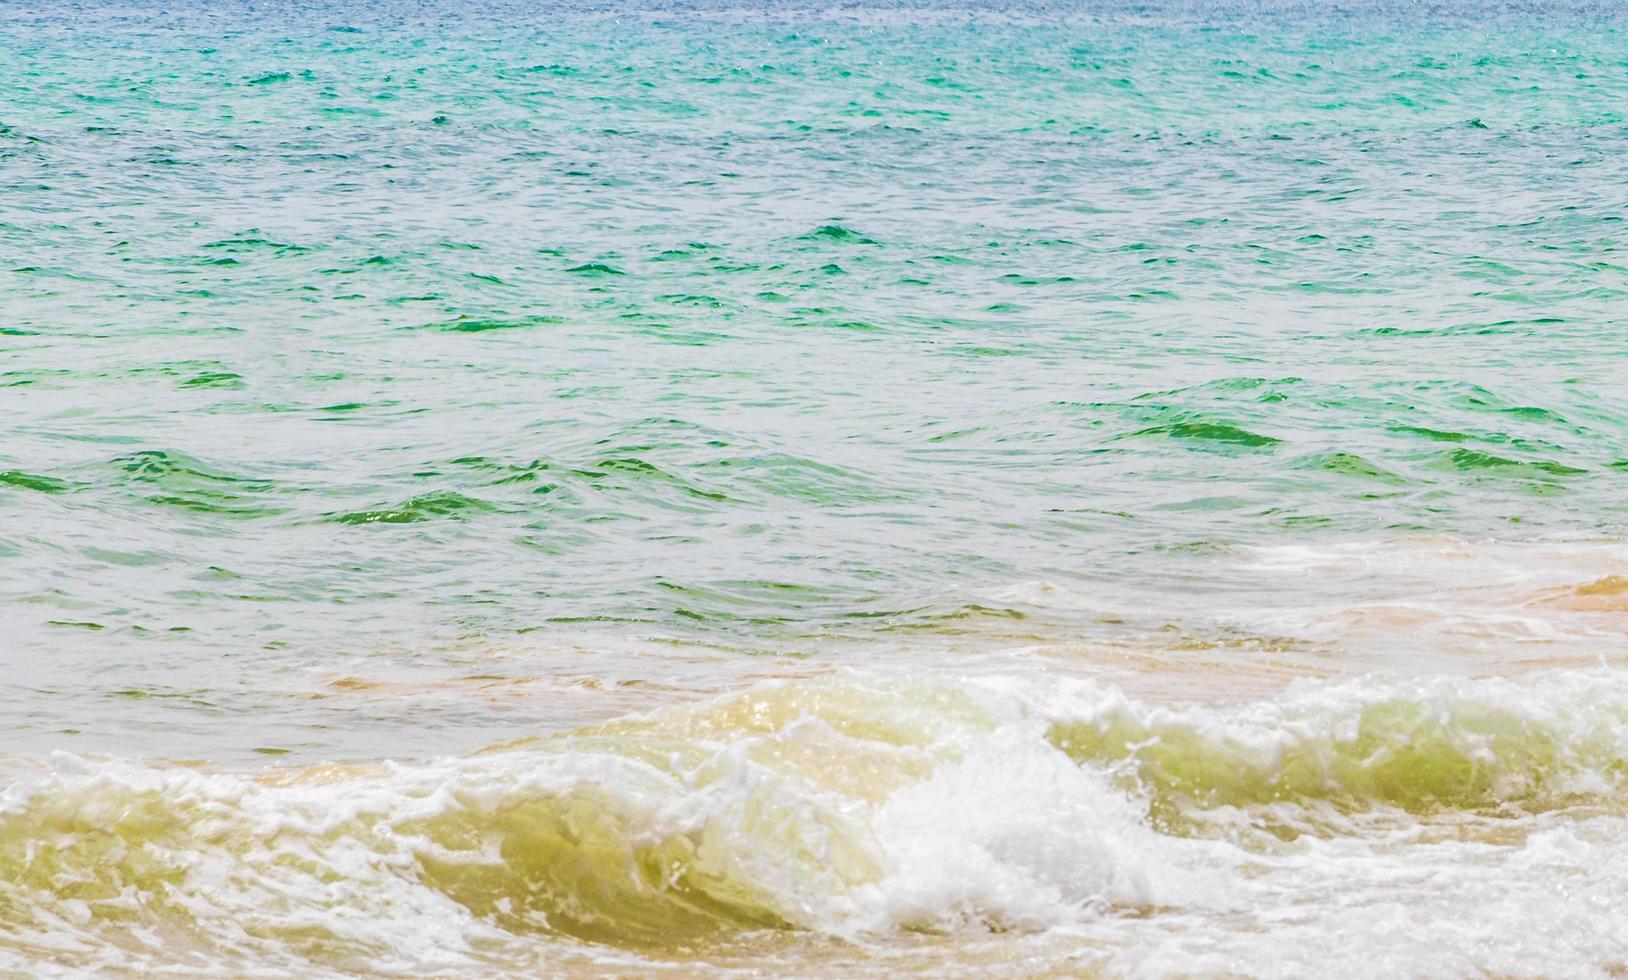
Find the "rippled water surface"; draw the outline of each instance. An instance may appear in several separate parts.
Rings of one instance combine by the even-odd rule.
[[[11,968],[450,974],[611,972],[1604,975],[1628,969],[1628,673],[1628,263],[1625,258],[1628,20],[1614,5],[758,4],[279,3],[16,5],[0,9],[0,764],[0,962]],[[1372,961],[1318,961],[1329,947],[1374,950]]]

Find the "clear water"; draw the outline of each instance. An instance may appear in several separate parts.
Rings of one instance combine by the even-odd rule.
[[[181,4],[165,10],[91,2],[0,8],[0,723],[8,788],[0,799],[0,962],[25,971],[152,968],[300,973],[701,972],[1607,974],[1628,964],[1628,795],[1628,335],[1622,332],[1628,16],[1609,6],[983,5]],[[1373,950],[1370,961],[1317,959],[1340,947]]]

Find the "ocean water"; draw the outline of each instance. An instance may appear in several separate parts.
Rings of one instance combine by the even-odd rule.
[[[1628,968],[1628,11],[1614,4],[792,2],[43,2],[0,5],[0,969],[30,974],[352,975],[1615,976]]]

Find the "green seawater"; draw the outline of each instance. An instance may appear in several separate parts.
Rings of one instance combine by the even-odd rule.
[[[966,4],[193,3],[48,2],[0,8],[0,752],[0,967],[314,972],[930,972],[1606,974],[1628,962],[1609,922],[1622,907],[1628,727],[1620,669],[1628,646],[1628,17],[1618,5]],[[1524,908],[1557,908],[1546,941],[1506,942]],[[1331,940],[1378,951],[1370,963],[1307,960]],[[1398,929],[1409,907],[1472,923]]]

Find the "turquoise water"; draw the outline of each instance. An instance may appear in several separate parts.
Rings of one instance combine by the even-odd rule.
[[[1622,259],[1628,39],[1617,7],[1053,5],[183,5],[164,12],[87,2],[0,10],[0,641],[8,788],[0,809],[0,939],[17,968],[140,964],[295,972],[621,970],[1246,972],[1598,973],[1623,967],[1620,928],[1628,725],[1621,660],[1628,638],[1628,264]],[[1304,960],[1331,937],[1380,950],[1369,965]],[[1541,892],[1551,931],[1509,938]],[[1394,928],[1408,909],[1437,909],[1440,925]],[[446,856],[483,839],[496,864]],[[366,920],[310,925],[354,904]]]

